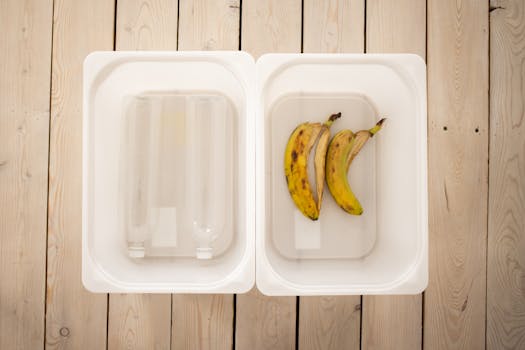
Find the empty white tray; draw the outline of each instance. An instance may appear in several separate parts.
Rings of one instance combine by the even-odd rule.
[[[428,278],[426,83],[425,63],[417,56],[408,54],[369,55],[339,54],[267,54],[255,63],[250,55],[242,52],[95,52],[85,59],[84,72],[83,283],[90,291],[105,292],[243,293],[255,284],[263,293],[269,295],[374,294],[417,294],[426,287]],[[331,128],[332,135],[343,129],[368,129],[382,117],[388,118],[384,128],[366,144],[350,168],[349,180],[364,208],[363,216],[349,216],[336,205],[326,186],[320,218],[314,222],[307,219],[296,209],[287,190],[283,167],[284,150],[289,135],[298,124],[306,121],[324,122],[329,115],[339,112],[343,115]]]

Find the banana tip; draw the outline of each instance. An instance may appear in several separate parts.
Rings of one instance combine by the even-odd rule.
[[[326,124],[330,125],[336,120],[340,118],[342,114],[341,113],[341,112],[333,114],[328,118],[328,120]]]
[[[383,119],[379,120],[373,128],[369,130],[370,134],[371,137],[375,135],[382,127],[387,118],[381,118]]]
[[[312,212],[308,213],[304,211],[301,210],[302,214],[307,218],[313,221],[317,221],[319,217],[319,213],[314,213]]]
[[[339,118],[340,118],[342,114],[341,112],[337,112],[339,113],[332,114],[329,118],[330,121],[334,121]]]

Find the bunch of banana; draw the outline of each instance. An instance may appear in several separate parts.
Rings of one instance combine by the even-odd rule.
[[[353,215],[362,215],[363,208],[354,194],[347,180],[347,174],[351,163],[368,140],[380,130],[385,120],[381,119],[374,127],[368,130],[362,130],[355,133],[348,129],[338,132],[328,144],[330,133],[329,129],[332,123],[341,116],[341,112],[330,116],[324,124],[307,122],[299,125],[291,134],[286,148],[284,161],[285,173],[289,191],[293,200],[297,207],[304,215],[313,220],[317,220],[320,212],[324,186],[325,174],[328,187],[337,204],[345,211]],[[308,160],[311,150],[317,141],[317,146],[315,150],[314,161],[316,188],[316,199],[308,178]]]
[[[341,113],[332,114],[324,124],[307,122],[299,125],[292,133],[290,137],[285,151],[284,164],[286,179],[291,196],[298,209],[307,217],[313,220],[317,220],[319,216],[321,205],[324,186],[326,154],[330,137],[330,127],[334,121],[341,117]],[[316,188],[316,197],[308,178],[308,160],[311,150],[316,143],[314,159],[314,164]]]
[[[373,128],[366,130],[361,130],[354,134],[351,130],[343,130],[339,132],[334,136],[329,145],[326,157],[326,181],[331,194],[338,205],[344,210],[350,214],[355,215],[362,215],[363,209],[359,201],[353,192],[348,182],[347,175],[349,167],[354,159],[368,140],[376,134],[380,130],[385,120],[383,117]]]

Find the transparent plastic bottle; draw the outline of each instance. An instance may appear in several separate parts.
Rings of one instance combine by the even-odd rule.
[[[150,173],[151,161],[151,102],[148,98],[138,97],[132,97],[129,102],[126,118],[126,137],[127,141],[124,153],[126,154],[125,167],[127,173],[125,191],[126,195],[125,199],[126,211],[125,215],[126,219],[125,221],[129,256],[135,258],[140,258],[145,256],[145,242],[148,238],[150,221],[149,214],[149,209],[151,205]]]
[[[193,96],[188,99],[186,114],[187,155],[186,160],[186,193],[185,197],[187,210],[191,224],[192,236],[196,244],[196,250],[195,255],[197,259],[209,259],[213,257],[213,243],[223,232],[225,224],[225,200],[227,183],[226,174],[227,151],[226,146],[226,112],[227,104],[225,98],[220,96]]]

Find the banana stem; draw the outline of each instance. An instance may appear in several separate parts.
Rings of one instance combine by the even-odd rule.
[[[325,125],[329,127],[331,126],[333,122],[341,117],[341,112],[334,114],[332,114],[324,124]]]
[[[387,118],[382,118],[373,128],[369,129],[369,132],[371,137],[375,135],[380,129],[381,131],[382,126],[386,119]]]

